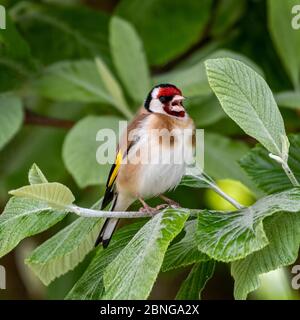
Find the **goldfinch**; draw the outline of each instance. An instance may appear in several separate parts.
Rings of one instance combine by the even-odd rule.
[[[106,189],[102,205],[102,210],[112,201],[111,211],[125,211],[135,201],[139,199],[143,206],[140,210],[154,212],[167,205],[162,205],[152,209],[146,204],[145,199],[158,196],[170,205],[179,205],[162,194],[176,187],[183,177],[187,165],[185,159],[179,159],[185,149],[186,154],[193,155],[194,133],[194,122],[188,115],[183,105],[184,98],[180,90],[172,84],[160,84],[151,89],[144,103],[144,106],[128,126],[126,132],[122,134],[117,151],[115,162],[112,166],[107,180]],[[104,225],[97,240],[96,245],[102,242],[104,248],[107,247],[118,222],[116,218],[108,218]],[[183,135],[184,130],[192,134]]]

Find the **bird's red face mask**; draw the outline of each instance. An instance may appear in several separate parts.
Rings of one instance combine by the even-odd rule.
[[[182,104],[184,97],[183,97],[181,92],[178,88],[174,87],[161,87],[158,92],[157,97],[163,105],[163,109],[167,114],[178,117],[184,117],[185,115],[185,109]]]

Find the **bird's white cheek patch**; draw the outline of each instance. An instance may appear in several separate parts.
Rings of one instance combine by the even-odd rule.
[[[157,99],[152,99],[152,100],[150,104],[150,111],[157,113],[163,113],[163,111],[161,102]]]
[[[160,89],[159,88],[155,88],[152,92],[152,97],[153,99],[157,99],[158,94]]]

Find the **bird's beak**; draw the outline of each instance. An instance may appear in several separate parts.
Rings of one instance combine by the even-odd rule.
[[[186,97],[184,97],[180,95],[175,95],[172,100],[171,103],[170,108],[171,110],[176,112],[180,112],[185,110],[182,104],[182,103],[185,98]]]

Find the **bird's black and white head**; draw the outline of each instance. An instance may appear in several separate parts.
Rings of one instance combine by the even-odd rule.
[[[161,84],[154,87],[149,93],[145,101],[144,107],[150,112],[166,114],[172,116],[181,118],[185,117],[186,112],[184,107],[182,103],[184,99],[180,90],[175,86],[171,84]]]

